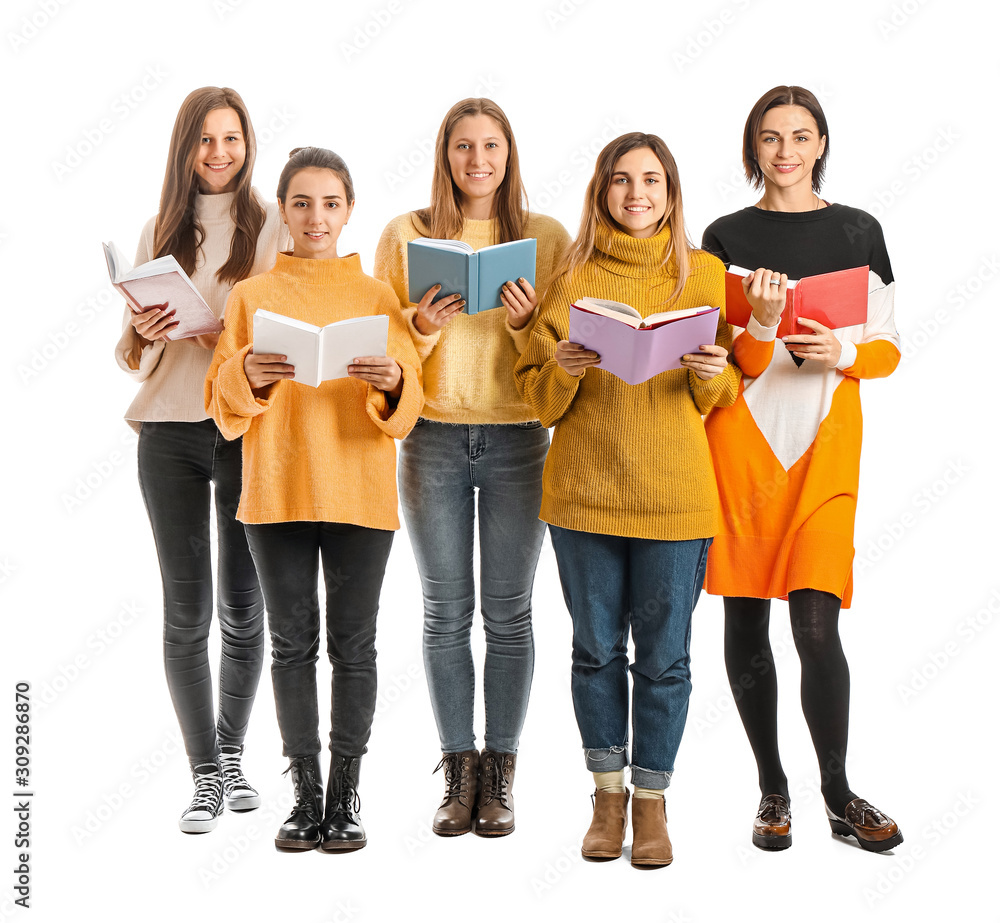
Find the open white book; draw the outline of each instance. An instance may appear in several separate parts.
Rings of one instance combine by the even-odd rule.
[[[295,367],[294,381],[317,387],[324,381],[348,377],[347,368],[358,356],[387,356],[388,315],[375,315],[350,318],[321,327],[263,309],[257,309],[253,317],[253,351],[257,354],[278,354],[287,356],[287,362]]]
[[[187,274],[171,254],[149,261],[134,269],[112,241],[102,244],[112,284],[125,298],[134,314],[142,313],[150,307],[167,303],[167,311],[179,325],[164,339],[177,340],[202,334],[219,333],[224,327],[204,300]]]

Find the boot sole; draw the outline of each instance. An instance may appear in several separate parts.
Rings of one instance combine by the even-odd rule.
[[[241,812],[253,810],[260,807],[262,803],[261,796],[258,794],[253,796],[236,798],[231,796],[227,797],[226,802],[226,809],[237,813]]]
[[[284,851],[288,851],[295,852],[312,850],[319,846],[321,841],[317,838],[316,842],[312,842],[297,840],[287,840],[275,838],[274,842],[277,849]]]
[[[320,843],[320,849],[325,852],[345,852],[354,851],[363,848],[367,845],[367,839],[357,841],[347,841],[341,842],[337,841],[327,842]]]
[[[838,820],[830,819],[830,825],[833,833],[844,838],[854,836],[857,842],[864,850],[874,852],[882,852],[892,849],[904,841],[901,831],[886,840],[878,841],[871,841],[860,837],[851,826]]]
[[[477,828],[473,831],[477,836],[490,838],[491,837],[500,837],[508,835],[514,832],[514,826],[512,826],[508,829],[484,829],[482,830]]]
[[[790,834],[785,836],[779,835],[773,835],[753,834],[752,839],[753,845],[763,850],[768,851],[782,850],[792,846],[792,838]]]
[[[178,822],[180,831],[189,834],[199,834],[209,832],[217,827],[218,823],[218,818],[214,818],[210,820],[200,821],[185,821],[181,820]]]
[[[674,858],[672,857],[666,861],[660,860],[655,860],[651,859],[645,860],[631,860],[632,867],[642,869],[662,868],[671,864]]]
[[[581,848],[581,854],[584,859],[591,861],[609,861],[620,858],[622,854],[621,849],[617,852],[605,851],[586,851]]]
[[[472,829],[471,825],[463,829],[449,828],[441,828],[434,826],[432,826],[433,833],[442,837],[450,837],[462,835],[470,833]]]

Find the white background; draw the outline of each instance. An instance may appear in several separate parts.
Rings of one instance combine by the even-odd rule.
[[[967,2],[848,0],[836,6],[756,0],[657,5],[598,0],[482,5],[409,0],[346,5],[229,0],[179,0],[168,6],[76,0],[17,0],[4,5],[0,35],[5,120],[0,258],[4,291],[3,525],[0,534],[3,696],[9,718],[0,768],[13,782],[14,682],[32,684],[31,916],[13,906],[15,813],[1,812],[0,920],[98,918],[371,921],[487,913],[505,917],[711,921],[763,915],[776,919],[999,919],[984,897],[993,874],[996,812],[997,517],[994,334],[998,237],[995,227],[996,11]],[[795,821],[793,848],[766,855],[749,845],[758,796],[755,767],[724,678],[720,600],[704,596],[694,616],[692,709],[667,802],[676,859],[668,870],[641,873],[626,863],[585,864],[578,847],[590,818],[590,790],[568,692],[570,627],[547,540],[535,589],[536,673],[516,779],[517,831],[502,840],[436,838],[428,828],[443,782],[430,774],[439,756],[420,658],[420,591],[405,532],[398,535],[386,577],[379,626],[380,706],[360,785],[370,846],[354,855],[278,854],[270,842],[291,801],[265,669],[247,742],[246,770],[266,801],[255,814],[226,814],[208,836],[181,836],[175,823],[192,790],[162,672],[160,575],[135,476],[135,441],[121,418],[135,388],[112,360],[123,306],[108,284],[99,242],[110,238],[131,254],[143,222],[156,211],[172,122],[184,95],[201,84],[232,85],[247,102],[261,143],[254,182],[270,199],[289,148],[316,143],[339,151],[354,172],[358,204],[340,252],[359,251],[369,272],[379,232],[392,216],[428,203],[431,146],[443,113],[462,96],[490,95],[514,124],[531,206],[559,218],[573,234],[596,152],[610,138],[637,128],[664,136],[679,163],[689,229],[696,242],[710,220],[756,201],[740,176],[740,133],[751,104],[773,84],[801,83],[820,95],[832,129],[825,198],[868,209],[882,221],[897,281],[896,317],[906,356],[891,379],[863,383],[865,430],[853,605],[841,622],[852,673],[851,782],[858,792],[896,817],[907,839],[892,855],[872,855],[831,836],[823,814],[815,760],[798,704],[798,669],[783,603],[775,603],[772,632],[781,683],[780,732]]]

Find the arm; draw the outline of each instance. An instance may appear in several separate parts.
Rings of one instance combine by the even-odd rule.
[[[136,316],[126,301],[121,336],[115,348],[115,357],[118,365],[138,382],[145,381],[158,368],[165,346],[165,341],[161,339],[148,340],[139,335],[132,322]],[[153,247],[155,217],[147,222],[142,231],[137,248],[134,265],[138,266],[150,260]]]
[[[205,408],[215,421],[223,435],[230,441],[247,433],[254,418],[270,407],[274,384],[254,390],[248,379],[244,363],[252,348],[250,329],[252,310],[244,301],[237,287],[231,293],[227,302],[224,328],[214,352],[212,362],[205,379]]]
[[[846,376],[860,379],[886,377],[894,371],[900,361],[899,340],[894,321],[894,282],[883,283],[876,273],[869,273],[870,287],[868,302],[868,321],[865,325],[862,340],[859,344],[844,343],[841,358],[837,366]]]
[[[556,358],[557,345],[568,338],[570,296],[563,277],[552,286],[539,309],[538,316],[527,346],[514,369],[516,387],[524,400],[536,413],[544,426],[551,427],[567,412],[576,394],[585,371],[578,376],[572,375],[560,366]]]
[[[732,405],[737,399],[740,370],[730,362],[726,362],[719,372],[717,361],[710,370],[701,369],[696,356],[692,356],[693,365],[683,362],[688,368],[688,384],[699,412],[704,415],[716,406],[723,407]],[[718,347],[717,353],[726,356],[733,349],[732,330],[725,317],[725,270],[720,260],[709,258],[710,262],[703,272],[712,274],[703,280],[705,288],[695,295],[694,304],[721,305],[714,346]],[[685,286],[685,291],[694,281],[690,280]]]
[[[526,348],[538,316],[538,306],[549,285],[556,276],[571,242],[569,235],[560,223],[554,219],[546,218],[540,221],[538,232],[536,254],[536,284],[529,297],[531,301],[531,312],[526,322],[520,327],[515,326],[509,308],[505,326],[514,343],[517,353],[522,354]]]
[[[746,330],[736,338],[733,348],[733,359],[744,375],[751,378],[757,378],[766,370],[773,356],[775,338],[779,324],[768,327],[763,326],[751,315]]]

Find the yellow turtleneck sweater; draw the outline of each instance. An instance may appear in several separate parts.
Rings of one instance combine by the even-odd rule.
[[[225,325],[205,381],[205,406],[227,439],[243,436],[243,485],[237,519],[248,524],[299,521],[339,522],[386,530],[398,529],[394,439],[403,439],[415,424],[423,404],[419,363],[396,297],[388,286],[364,274],[357,253],[341,258],[314,260],[278,253],[274,269],[234,285],[226,307]],[[394,408],[381,390],[354,378],[332,379],[315,388],[286,379],[268,386],[265,398],[256,397],[245,374],[244,359],[252,347],[252,316],[257,308],[266,308],[318,326],[353,317],[384,314],[390,317],[387,353],[402,366],[403,390]]]
[[[537,419],[515,388],[512,369],[530,336],[533,322],[516,331],[509,326],[504,306],[472,315],[458,314],[438,332],[425,336],[412,325],[416,307],[409,307],[406,242],[431,234],[413,211],[395,218],[385,229],[376,249],[374,275],[390,284],[398,297],[423,366],[423,384],[426,401],[423,417],[444,423],[518,423]],[[557,220],[541,215],[529,214],[524,233],[525,238],[536,238],[536,291],[542,293],[552,278],[569,243],[569,236]],[[494,219],[476,220],[466,219],[458,238],[476,250],[496,243]]]
[[[598,225],[594,256],[571,277],[562,274],[546,292],[531,339],[515,369],[517,386],[545,426],[556,426],[544,470],[541,519],[551,524],[580,531],[661,540],[685,540],[715,536],[720,524],[717,491],[701,414],[716,406],[732,405],[737,395],[738,371],[730,364],[722,374],[706,382],[685,368],[666,372],[633,387],[602,369],[590,368],[577,378],[559,368],[554,358],[557,342],[568,338],[570,303],[583,295],[629,303],[644,317],[655,312],[707,305],[724,307],[724,264],[703,250],[691,253],[690,273],[681,295],[666,308],[663,303],[676,282],[676,265],[660,266],[671,235],[668,227],[652,238],[638,239]],[[731,350],[731,331],[721,311],[715,343]]]

